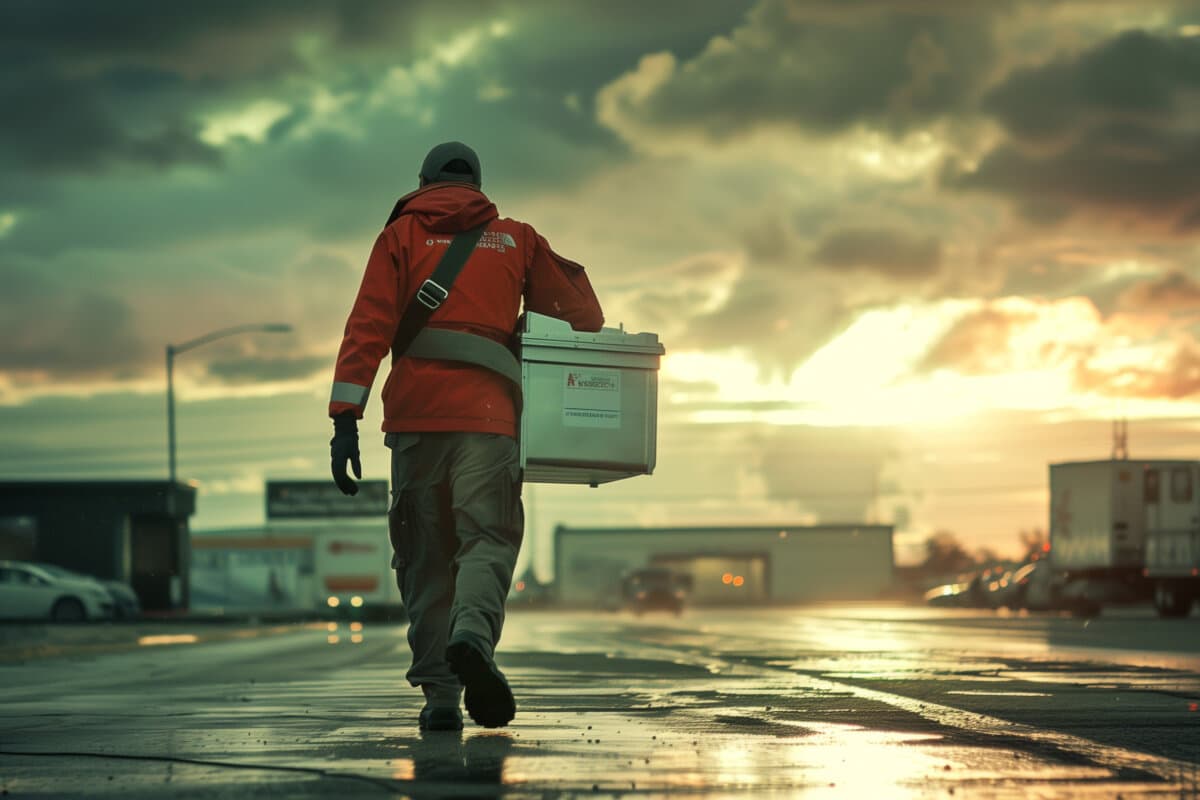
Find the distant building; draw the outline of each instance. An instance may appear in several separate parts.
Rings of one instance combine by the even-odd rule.
[[[146,610],[187,608],[189,600],[189,569],[188,518],[194,513],[196,492],[193,486],[165,481],[20,481],[0,482],[0,558],[47,562],[100,578],[129,582]]]
[[[621,577],[630,570],[650,566],[667,566],[687,577],[692,604],[725,605],[877,599],[893,585],[893,526],[878,525],[821,525],[811,526],[586,529],[560,526],[555,529],[555,579],[559,603],[570,606],[607,607],[619,598]]]

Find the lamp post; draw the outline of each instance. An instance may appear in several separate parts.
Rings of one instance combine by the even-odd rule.
[[[255,332],[282,333],[290,332],[293,328],[287,324],[250,324],[221,329],[177,345],[166,344],[167,396],[169,469],[169,480],[172,485],[176,482],[175,425],[173,378],[174,364],[174,357],[178,354],[224,337],[241,333]]]

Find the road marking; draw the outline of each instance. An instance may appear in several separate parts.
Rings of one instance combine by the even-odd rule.
[[[950,690],[945,694],[954,695],[985,696],[986,697],[1049,697],[1054,696],[1048,693],[1038,692],[1003,691],[961,690]]]
[[[1168,782],[1176,782],[1185,776],[1196,775],[1197,764],[1096,742],[1073,734],[1045,729],[992,716],[896,694],[816,677],[802,672],[792,672],[808,679],[814,687],[828,690],[847,691],[859,698],[881,702],[949,727],[992,736],[1018,737],[1044,744],[1081,756],[1120,775],[1132,768],[1139,769]]]
[[[883,703],[948,727],[983,735],[1009,738],[1018,737],[1082,757],[1113,772],[1115,776],[1128,775],[1129,769],[1137,769],[1174,785],[1188,777],[1194,782],[1198,764],[1111,745],[1106,745],[1069,733],[1045,729],[967,710],[817,676],[807,672],[781,665],[765,665],[759,662],[716,654],[706,649],[677,648],[659,643],[656,648],[668,651],[674,656],[686,655],[691,663],[711,670],[715,659],[723,662],[731,668],[757,668],[765,672],[783,672],[807,680],[807,688],[829,692],[846,692],[858,698]]]
[[[140,646],[147,646],[177,644],[191,644],[199,641],[199,637],[194,634],[163,634],[161,635],[148,635],[139,637],[136,643]]]

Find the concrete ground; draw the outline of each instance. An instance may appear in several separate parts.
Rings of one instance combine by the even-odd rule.
[[[1158,620],[1150,610],[1133,610],[1089,620],[919,608],[856,606],[803,609],[689,610],[682,618],[532,611],[511,614],[499,660],[518,694],[519,715],[509,728],[420,735],[414,722],[422,700],[401,678],[408,661],[403,626],[276,626],[231,637],[196,636],[177,623],[167,638],[125,641],[116,652],[69,649],[14,655],[13,645],[0,646],[0,736],[0,794],[9,797],[151,798],[336,797],[484,798],[651,797],[1056,798],[1200,797],[1200,618]]]

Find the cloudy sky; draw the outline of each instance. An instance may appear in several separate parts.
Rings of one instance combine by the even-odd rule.
[[[1134,457],[1199,456],[1200,398],[1200,4],[1156,0],[741,0],[721,2],[294,2],[80,3],[9,0],[0,10],[0,453],[0,478],[166,477],[164,347],[228,325],[285,322],[293,333],[233,336],[178,358],[179,474],[201,488],[193,530],[261,522],[263,478],[326,476],[329,428],[325,407],[334,357],[368,250],[396,197],[412,189],[421,157],[435,142],[460,138],[480,152],[485,190],[505,214],[534,224],[563,254],[586,265],[611,323],[659,333],[670,353],[663,363],[658,474],[595,490],[536,486],[530,504],[539,565],[550,565],[545,533],[555,525],[894,521],[902,560],[934,529],[953,529],[971,546],[1014,552],[1019,529],[1045,525],[1047,462],[1109,456],[1109,419],[1127,415]],[[386,476],[377,397],[363,426],[366,476]]]

